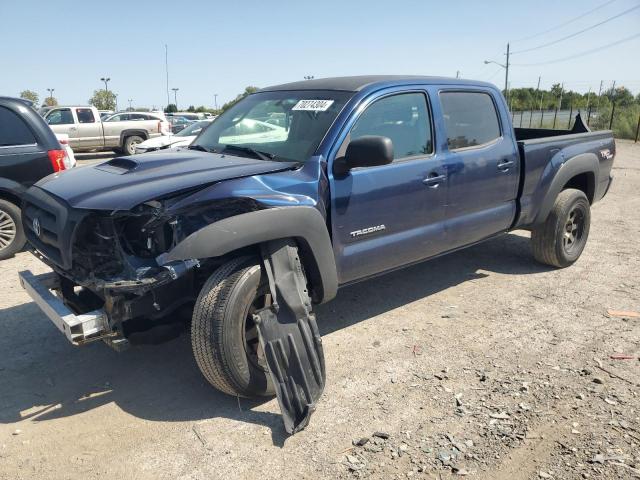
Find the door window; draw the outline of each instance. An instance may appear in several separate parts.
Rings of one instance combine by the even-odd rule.
[[[82,124],[83,123],[95,123],[95,118],[92,110],[90,109],[79,108],[75,110],[78,118],[78,122]]]
[[[425,95],[421,93],[406,93],[385,97],[376,101],[368,107],[360,116],[352,128],[350,135],[350,140],[369,135],[383,136],[390,138],[393,144],[394,160],[433,153],[433,146],[431,130],[431,123]]]
[[[478,92],[441,92],[440,99],[442,106],[449,150],[485,145],[497,139],[501,136],[499,120],[493,100],[489,94]]]
[[[75,124],[72,113],[70,109],[66,108],[67,109],[62,109],[54,110],[48,115],[46,120],[49,125],[58,125]]]
[[[15,113],[9,109],[4,107],[0,107],[0,146],[29,145],[35,144],[36,140],[31,130],[21,118]]]

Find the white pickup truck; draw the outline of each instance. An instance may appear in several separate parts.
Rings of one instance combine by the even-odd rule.
[[[162,113],[144,112],[120,112],[101,120],[98,110],[91,106],[60,106],[50,109],[45,113],[44,118],[54,132],[58,134],[67,134],[69,138],[69,145],[77,152],[100,150],[110,150],[131,155],[135,153],[135,146],[148,139],[171,133],[170,125]]]

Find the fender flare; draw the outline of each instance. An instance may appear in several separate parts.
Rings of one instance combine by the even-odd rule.
[[[125,129],[120,134],[120,139],[119,144],[121,148],[124,148],[124,143],[126,138],[130,136],[135,135],[141,136],[145,140],[149,139],[149,134],[147,130],[143,129]]]
[[[575,176],[586,173],[594,175],[594,186],[599,176],[599,161],[597,156],[593,153],[584,153],[571,158],[562,164],[556,173],[547,191],[542,200],[540,209],[533,223],[536,225],[542,224],[547,218],[552,209],[556,199],[566,184]]]
[[[0,178],[0,198],[12,201],[18,200],[17,206],[20,207],[21,199],[22,194],[28,189],[21,184],[12,180],[5,178]]]
[[[324,217],[316,208],[308,206],[277,207],[241,214],[215,222],[189,235],[169,251],[158,256],[156,260],[161,265],[175,261],[218,257],[238,249],[277,239],[292,238],[297,241],[301,253],[301,257],[312,289],[312,298],[315,303],[324,303],[335,297],[338,287],[337,269],[331,241]]]

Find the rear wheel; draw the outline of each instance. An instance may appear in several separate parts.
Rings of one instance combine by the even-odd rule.
[[[274,390],[259,341],[257,329],[253,320],[253,312],[271,304],[268,284],[262,280],[260,264],[246,257],[232,260],[215,271],[203,286],[193,311],[191,338],[194,355],[199,368],[207,380],[216,388],[231,395],[249,397],[274,395]]]
[[[133,135],[126,138],[124,144],[124,150],[125,154],[130,155],[135,155],[135,147],[139,144],[145,140],[143,138],[137,135]]]
[[[14,204],[5,200],[0,199],[0,260],[9,258],[22,249],[26,241],[21,221],[20,209]]]
[[[531,239],[534,257],[540,262],[549,265],[559,267],[566,267],[574,263],[580,256],[586,244],[590,228],[590,207],[588,199],[582,191],[574,189],[568,189],[562,191],[558,196],[550,213],[545,223],[532,231]]]

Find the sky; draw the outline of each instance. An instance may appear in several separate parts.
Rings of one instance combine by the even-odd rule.
[[[605,24],[549,46],[522,53],[516,52],[556,41],[639,5],[640,0],[540,0],[536,2],[489,0],[410,1],[402,0],[243,1],[87,0],[0,0],[0,95],[17,96],[24,88],[36,91],[42,100],[50,87],[61,104],[86,104],[95,89],[103,88],[100,77],[110,77],[109,88],[118,94],[119,107],[126,107],[129,98],[134,106],[161,107],[167,103],[165,49],[168,45],[169,88],[178,88],[178,107],[213,105],[216,93],[218,106],[252,85],[260,87],[300,80],[308,74],[317,78],[348,75],[385,74],[416,74],[471,78],[504,85],[504,68],[495,64],[484,65],[484,59],[504,63],[507,42],[511,45],[510,87],[535,87],[540,75],[542,88],[563,82],[568,89],[584,92],[610,86],[615,81],[640,94],[640,7]],[[588,55],[544,65],[525,65],[560,60],[633,36],[632,40]],[[597,7],[595,11],[560,28],[552,29]]]

